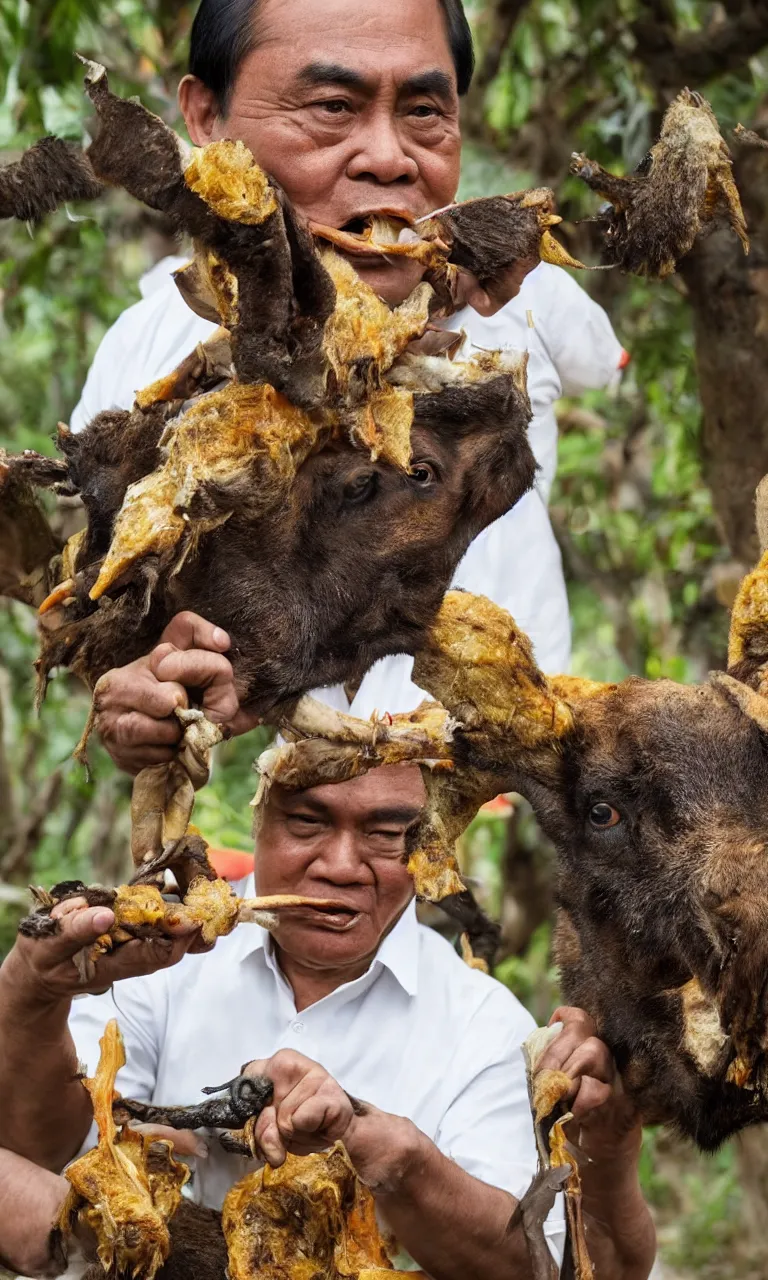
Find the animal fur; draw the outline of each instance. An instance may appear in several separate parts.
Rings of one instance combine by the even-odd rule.
[[[421,761],[428,792],[428,807],[409,864],[430,870],[432,879],[452,873],[454,842],[483,803],[502,791],[517,790],[527,798],[558,853],[556,950],[565,1000],[588,1010],[615,1056],[626,1087],[649,1123],[672,1123],[708,1151],[745,1126],[768,1120],[768,1003],[765,980],[768,915],[768,631],[768,553],[742,586],[733,611],[728,673],[717,673],[700,687],[634,678],[608,685],[567,676],[547,678],[536,668],[529,642],[503,610],[480,597],[451,591],[415,658],[414,679],[441,702],[381,726],[382,745],[372,724],[364,747],[362,723],[333,718],[325,751],[311,750],[329,778],[335,753],[345,752],[345,770],[387,762],[388,742],[396,740],[399,759]],[[294,773],[308,786],[312,780],[301,768],[303,741],[292,743]],[[322,718],[303,701],[295,711],[301,728]],[[762,485],[758,525],[765,531],[768,491]],[[279,761],[271,760],[272,774],[280,782]]]
[[[749,243],[740,198],[733,178],[731,158],[711,108],[702,95],[685,88],[670,105],[663,120],[659,139],[635,173],[624,177],[611,174],[582,154],[574,154],[570,170],[613,206],[597,215],[603,229],[605,262],[628,272],[662,278],[674,272],[680,259],[690,251],[697,236],[717,220],[726,219],[748,253]]]

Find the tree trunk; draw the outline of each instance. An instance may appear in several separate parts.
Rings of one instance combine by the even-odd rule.
[[[702,454],[706,477],[726,542],[737,559],[749,566],[759,555],[754,526],[754,489],[768,469],[768,151],[736,144],[735,172],[749,227],[752,251],[745,257],[736,235],[724,228],[702,239],[680,266],[693,309],[697,367],[703,411]]]

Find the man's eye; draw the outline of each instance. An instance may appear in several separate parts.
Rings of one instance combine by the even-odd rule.
[[[329,100],[319,100],[311,105],[321,108],[327,114],[339,115],[343,114],[351,109],[348,101],[341,99],[331,99]]]
[[[378,829],[369,833],[369,838],[380,845],[386,845],[399,847],[403,844],[405,831],[399,829],[395,830]]]
[[[434,106],[426,104],[420,104],[411,108],[410,114],[418,119],[434,119],[439,117],[442,113]]]
[[[318,827],[321,820],[314,816],[299,814],[290,815],[290,820],[302,828],[307,829]]]

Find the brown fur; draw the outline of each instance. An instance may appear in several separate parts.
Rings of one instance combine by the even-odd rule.
[[[180,1205],[169,1225],[171,1240],[171,1250],[168,1259],[158,1272],[155,1280],[226,1280],[228,1260],[227,1249],[221,1226],[221,1213],[183,1198]],[[87,1267],[81,1280],[105,1280],[106,1272],[100,1263],[94,1262]]]
[[[606,263],[619,265],[624,271],[661,278],[674,271],[679,260],[689,252],[700,232],[717,218],[726,218],[748,252],[746,226],[732,172],[730,154],[709,104],[698,94],[685,88],[667,109],[659,139],[635,173],[625,177],[612,174],[583,155],[574,155],[570,169],[613,206],[597,215],[603,229]]]
[[[542,230],[541,218],[542,204],[527,205],[528,191],[508,196],[492,196],[459,204],[443,212],[435,220],[451,242],[450,262],[473,273],[481,283],[491,280],[500,272],[514,263],[524,261],[536,265],[539,261]],[[554,197],[550,193],[549,213],[554,209]]]
[[[46,137],[31,148],[16,162],[0,170],[0,218],[11,218],[33,222],[38,221],[67,201],[92,200],[102,195],[105,189],[95,176],[87,158],[78,146],[53,137]]]
[[[527,798],[558,853],[556,949],[565,1000],[588,1010],[615,1056],[626,1087],[647,1121],[672,1123],[706,1149],[714,1149],[730,1134],[768,1117],[768,700],[762,694],[768,664],[759,662],[759,632],[768,599],[768,556],[745,580],[732,619],[731,649],[746,647],[749,685],[721,672],[699,687],[633,677],[615,685],[562,677],[547,678],[536,668],[529,642],[505,611],[481,597],[450,591],[415,657],[414,679],[444,705],[450,721],[431,705],[386,723],[380,749],[361,723],[333,715],[323,769],[330,778],[329,753],[343,753],[348,777],[383,761],[387,741],[397,741],[399,760],[453,761],[453,769],[422,767],[429,796],[425,816],[409,847],[409,868],[435,899],[454,865],[453,846],[482,803],[503,791],[517,790]],[[290,744],[293,767],[305,787],[314,783],[301,768],[302,739]],[[296,709],[297,729],[312,718],[306,702]],[[286,785],[277,759],[271,760],[272,777]],[[323,733],[320,714],[314,716],[315,734]],[[405,750],[410,726],[413,750]]]

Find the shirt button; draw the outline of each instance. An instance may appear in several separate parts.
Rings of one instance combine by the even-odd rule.
[[[297,1021],[292,1024],[292,1030],[297,1034],[301,1034],[304,1030],[304,1023],[301,1021]]]

